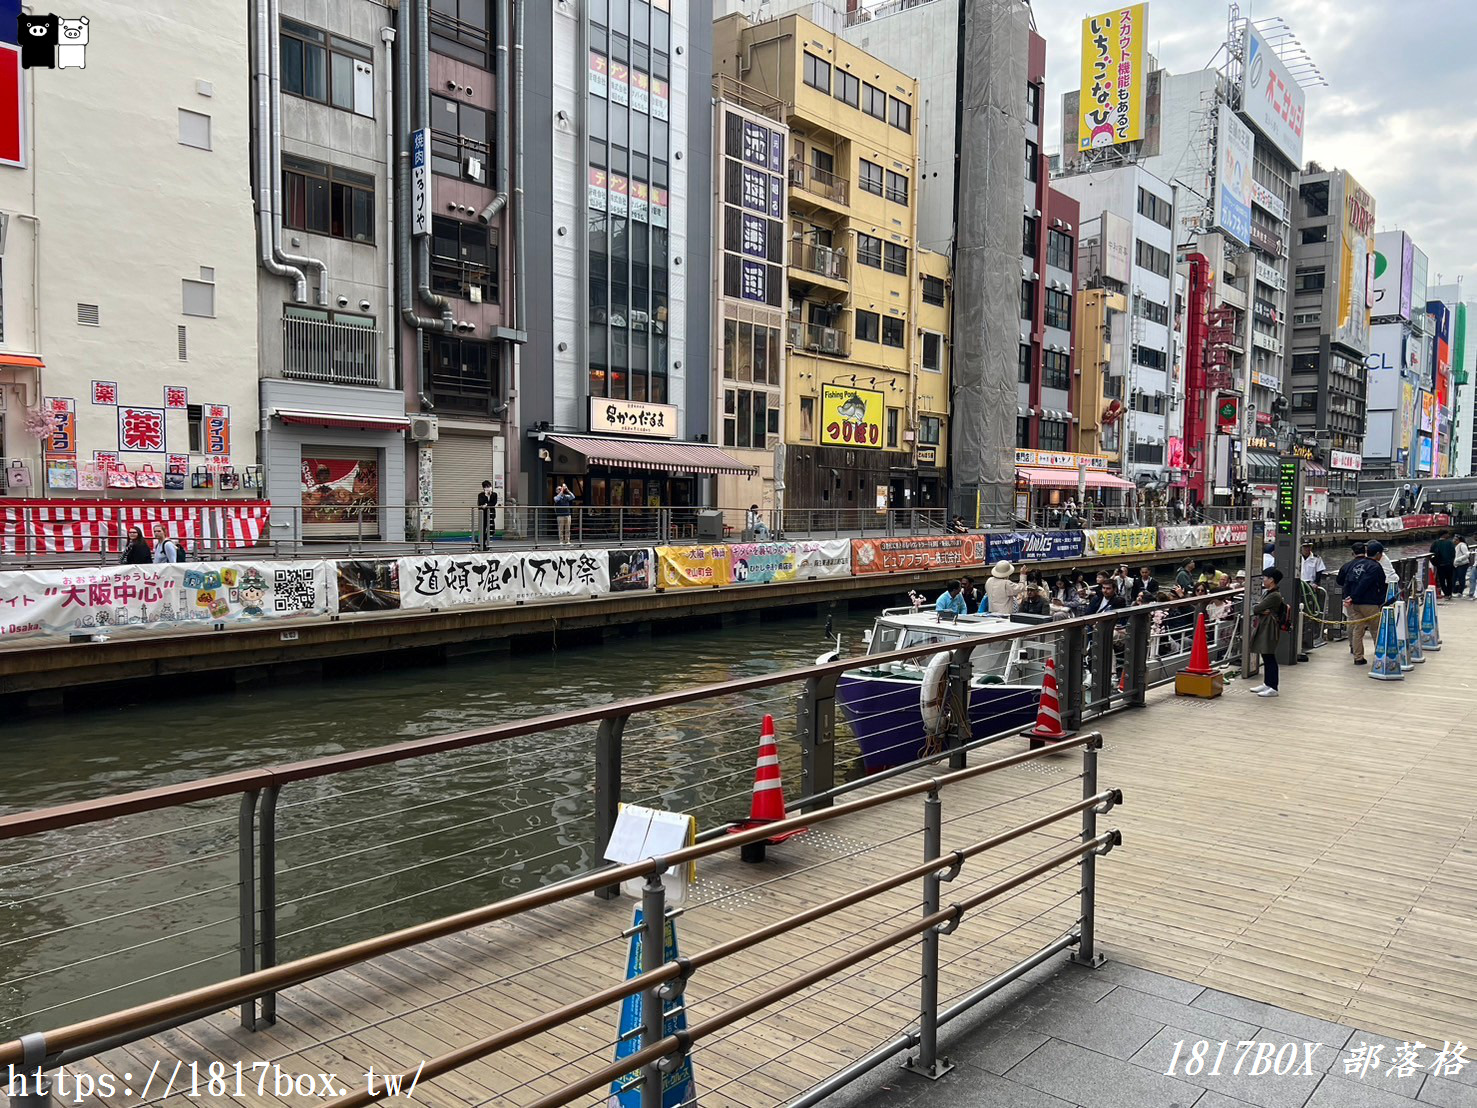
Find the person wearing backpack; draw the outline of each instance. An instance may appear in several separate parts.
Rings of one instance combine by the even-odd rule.
[[[153,531],[155,540],[152,553],[154,563],[173,563],[181,560],[178,545],[169,537],[165,528],[162,524],[155,524]]]
[[[1252,691],[1262,698],[1279,697],[1279,672],[1276,651],[1281,635],[1290,629],[1290,609],[1280,591],[1282,572],[1274,567],[1266,570],[1263,575],[1264,595],[1253,610],[1254,623],[1251,644],[1253,651],[1260,654],[1263,662],[1264,684]]]

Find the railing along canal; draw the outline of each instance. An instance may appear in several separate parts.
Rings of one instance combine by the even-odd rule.
[[[925,781],[853,800],[848,793],[934,763],[947,762],[946,784],[1036,760],[1047,751],[1013,755],[969,768],[968,752],[1017,736],[1019,722],[1003,727],[1005,713],[970,710],[949,723],[939,749],[871,777],[846,780],[854,755],[836,717],[836,686],[862,660],[851,659],[454,734],[0,817],[0,888],[12,923],[4,937],[6,1034],[32,1033],[71,1018],[63,1036],[46,1034],[47,1064],[83,1058],[156,1029],[238,1005],[248,1029],[274,1020],[276,991],[372,956],[590,892],[610,896],[620,879],[659,872],[680,859],[710,857],[767,834],[726,836],[713,825],[691,850],[652,865],[596,870],[622,800],[696,813],[706,823],[724,823],[747,812],[759,716],[779,714],[786,765],[802,769],[788,804],[811,825],[935,788]],[[1061,683],[1063,721],[1069,729],[1120,708],[1144,706],[1148,690],[1171,679],[1180,650],[1156,632],[1155,622],[1237,594],[1228,593],[1051,623],[991,640],[1049,644]],[[947,653],[953,702],[968,703],[976,639],[921,645],[866,658],[866,666],[924,665],[934,654]],[[1105,844],[1088,825],[1078,848],[1056,855],[1053,868],[1083,862],[1083,912],[1053,943],[1091,950],[1091,853]],[[411,768],[446,783],[449,795],[402,806],[393,803]],[[879,953],[959,918],[935,907],[872,952]],[[436,836],[455,832],[464,844],[471,828],[486,829],[470,846],[434,855]],[[990,886],[959,902],[966,911],[1008,891]],[[887,888],[939,878],[940,865],[918,869]],[[851,715],[852,725],[897,711],[879,705]],[[1085,798],[1099,795],[1091,763],[1083,767]],[[849,905],[885,890],[868,885],[842,897]],[[141,1001],[146,1016],[115,1017],[117,1007]],[[14,1045],[0,1050],[0,1065],[22,1061]],[[1097,809],[1097,803],[1058,811],[1054,820]],[[1045,793],[1077,778],[1058,778],[1025,796]],[[415,904],[462,910],[437,918]],[[391,849],[404,865],[371,863]],[[453,821],[426,822],[436,809],[454,813]],[[970,839],[964,856],[993,848]],[[580,766],[593,769],[593,788],[586,788]],[[188,1000],[161,1000],[192,986]],[[242,976],[225,981],[222,962]],[[674,973],[643,982],[655,989]],[[529,842],[554,849],[530,855]],[[821,904],[800,914],[821,919]]]

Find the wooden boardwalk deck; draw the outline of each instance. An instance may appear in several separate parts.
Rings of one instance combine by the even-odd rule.
[[[1477,813],[1472,782],[1477,776],[1477,604],[1442,607],[1446,647],[1398,685],[1371,681],[1338,644],[1316,651],[1311,664],[1284,670],[1282,698],[1264,702],[1238,682],[1218,702],[1176,700],[1161,690],[1148,710],[1107,720],[1101,785],[1123,788],[1127,803],[1101,822],[1123,830],[1124,846],[1099,863],[1099,941],[1110,957],[1301,1012],[1399,1037],[1477,1043]],[[632,905],[585,899],[387,957],[282,994],[276,1027],[250,1034],[224,1014],[109,1053],[79,1067],[84,1074],[132,1074],[132,1095],[80,1100],[83,1104],[136,1105],[143,1076],[161,1061],[148,1101],[171,1106],[324,1104],[321,1087],[312,1094],[257,1092],[252,1063],[273,1062],[289,1075],[336,1071],[336,1088],[362,1086],[364,1071],[406,1068],[621,978]],[[909,1025],[917,998],[917,946],[910,944],[702,1043],[693,1058],[705,1107],[781,1104]],[[824,825],[775,851],[761,868],[725,860],[704,867],[695,901],[677,925],[684,950],[697,950],[911,864],[921,856],[921,800],[911,799]],[[698,1019],[898,927],[918,911],[917,886],[887,894],[699,973],[688,986],[689,1017]],[[610,1059],[617,1014],[613,1008],[416,1088],[417,1105],[524,1105]],[[1075,871],[1033,885],[972,916],[943,942],[943,997],[957,995],[1070,928],[1077,916]],[[974,841],[1080,797],[1080,756],[1062,756],[991,775],[944,792],[944,849]],[[945,903],[1000,880],[1063,845],[1073,826],[1066,822],[972,861],[944,895]],[[159,1096],[176,1059],[200,1064],[199,1091]],[[208,1064],[224,1061],[231,1074],[224,1093],[206,1088]],[[237,1061],[247,1073],[243,1096],[234,1095]]]

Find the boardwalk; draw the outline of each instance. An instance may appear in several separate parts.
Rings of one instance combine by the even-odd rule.
[[[1282,698],[1260,701],[1237,682],[1219,702],[1199,702],[1152,693],[1150,709],[1108,720],[1101,783],[1124,790],[1127,803],[1102,821],[1122,829],[1125,846],[1099,862],[1099,942],[1112,958],[1219,990],[1399,1038],[1477,1043],[1477,826],[1470,783],[1477,774],[1477,604],[1442,607],[1445,648],[1397,685],[1371,681],[1337,644],[1315,652],[1311,664],[1284,670]],[[322,1095],[244,1091],[211,1094],[204,1084],[208,1063],[275,1062],[287,1073],[337,1072],[339,1086],[362,1086],[364,1069],[404,1069],[620,978],[632,902],[581,901],[384,958],[282,994],[277,1026],[253,1035],[223,1014],[84,1063],[82,1072],[145,1075],[156,1061],[200,1063],[199,1092],[160,1098],[160,1080],[146,1099],[164,1104],[322,1105]],[[917,998],[917,947],[911,944],[706,1041],[693,1054],[704,1105],[779,1105],[908,1026]],[[763,868],[726,860],[705,866],[693,905],[677,924],[684,949],[697,950],[912,863],[920,857],[919,803],[909,800],[827,824],[775,851]],[[918,911],[915,886],[877,898],[700,973],[688,986],[689,1017],[698,1019],[894,929]],[[420,1086],[417,1105],[523,1105],[610,1060],[616,1012],[608,1008],[544,1037]],[[1077,917],[1071,873],[1035,884],[971,918],[943,943],[942,997],[955,996],[1065,931]],[[944,848],[962,845],[1073,801],[1080,793],[1079,758],[1065,756],[979,779],[944,793]],[[944,895],[946,905],[1059,848],[1072,829],[1061,824],[972,861]],[[121,1094],[81,1104],[138,1104]]]

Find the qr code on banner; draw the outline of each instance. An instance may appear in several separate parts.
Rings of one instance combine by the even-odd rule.
[[[274,574],[274,611],[284,613],[313,610],[316,606],[317,594],[314,568],[278,568]]]

